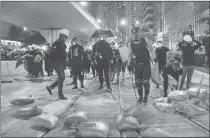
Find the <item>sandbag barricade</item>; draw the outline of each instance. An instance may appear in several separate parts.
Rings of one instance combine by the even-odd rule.
[[[33,105],[33,106],[22,108],[18,110],[15,114],[16,117],[29,117],[36,116],[42,114],[43,110],[38,106],[37,105]]]
[[[33,128],[40,129],[46,129],[50,130],[53,129],[58,122],[59,118],[53,115],[46,113],[44,113],[39,116],[37,118],[33,123],[31,127]]]
[[[83,122],[86,122],[88,118],[87,115],[87,113],[82,111],[80,112],[75,112],[65,118],[64,117],[65,123],[65,124],[69,125],[67,126],[78,125]]]
[[[155,103],[154,105],[156,108],[157,109],[162,112],[165,112],[170,113],[175,111],[174,108],[173,104],[167,103]]]
[[[176,90],[171,92],[170,93],[167,98],[169,99],[167,100],[172,100],[177,102],[181,102],[186,100],[189,99],[189,96],[187,92],[185,91]]]
[[[108,137],[109,133],[109,127],[107,123],[100,121],[96,121],[94,122],[83,122],[79,124],[76,128],[76,132],[74,132],[74,135],[77,137]]]
[[[33,98],[30,94],[29,96],[21,97],[19,97],[15,99],[10,102],[11,104],[21,106],[22,105],[26,105],[34,103],[35,100],[34,97]]]
[[[184,113],[188,116],[194,117],[193,116],[207,115],[208,114],[208,110],[207,112],[206,110],[199,107],[193,104],[189,103],[190,104],[185,105],[183,112]]]

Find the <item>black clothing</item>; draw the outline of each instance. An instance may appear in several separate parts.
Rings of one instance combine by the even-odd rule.
[[[183,41],[179,43],[178,46],[182,52],[182,65],[185,66],[193,66],[195,65],[195,61],[194,56],[195,50],[196,50],[203,45],[199,42],[198,41],[194,41],[198,44],[193,46],[188,44],[187,43]]]
[[[77,78],[78,76],[81,83],[81,85],[83,85],[84,77],[84,71],[83,73],[84,67],[84,48],[81,46],[77,44],[72,46],[71,47],[69,51],[69,57],[71,64],[72,71],[73,77],[73,82],[75,82],[74,85],[75,83],[75,87],[77,87]]]
[[[142,63],[149,64],[150,62],[150,55],[149,51],[147,47],[147,44],[144,38],[141,38],[139,42],[136,42],[132,40],[131,43],[131,49],[135,57],[135,62],[138,63]]]
[[[46,52],[44,58],[45,70],[47,73],[49,77],[50,75],[53,71],[53,69],[50,61],[50,57],[48,52]]]
[[[113,64],[123,63],[122,62],[122,58],[121,60],[120,54],[118,49],[114,49],[112,50],[113,56]]]
[[[178,83],[179,77],[179,76],[183,74],[183,71],[180,67],[180,70],[174,70],[172,66],[164,66],[162,70],[162,75],[164,79],[164,97],[167,97],[168,83],[168,75],[171,75]],[[176,86],[176,90],[177,88],[179,86]]]
[[[160,74],[162,69],[165,65],[166,63],[166,53],[170,50],[166,47],[162,46],[161,47],[157,47],[155,51],[156,53],[156,57],[158,62],[159,72]]]
[[[58,60],[64,63],[66,62],[66,45],[63,41],[59,40],[55,41],[50,49],[49,55],[50,53],[50,58],[53,62],[53,60]]]
[[[103,71],[104,73],[107,87],[110,87],[109,76],[109,65],[110,59],[111,61],[113,57],[112,48],[111,49],[110,44],[103,40],[100,40],[100,41],[96,43],[93,47],[92,56],[91,54],[92,61],[95,61],[96,58],[96,64],[97,62],[96,69],[99,74],[99,77],[100,85],[103,86]]]
[[[205,46],[205,56],[208,57],[209,57],[209,53],[210,43],[210,35],[206,36],[205,35],[203,39],[202,40],[203,46]]]

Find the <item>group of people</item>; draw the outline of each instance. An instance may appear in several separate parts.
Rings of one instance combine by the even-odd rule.
[[[164,89],[164,97],[167,97],[168,83],[168,76],[170,75],[179,83],[180,75],[182,75],[181,82],[179,89],[182,89],[186,77],[187,75],[187,89],[190,88],[191,79],[194,69],[195,62],[194,57],[194,51],[203,45],[197,41],[193,38],[191,33],[183,34],[183,40],[177,45],[182,52],[182,57],[175,57],[167,59],[166,53],[170,50],[165,46],[163,46],[162,41],[158,41],[158,46],[155,50],[152,45],[152,41],[144,37],[143,36],[144,30],[134,26],[131,30],[132,38],[127,44],[120,42],[118,47],[128,47],[129,57],[127,61],[123,61],[119,51],[115,46],[115,42],[107,43],[105,34],[100,34],[99,39],[92,47],[92,51],[85,51],[83,47],[78,42],[78,38],[72,38],[72,44],[67,55],[65,50],[66,48],[65,42],[69,35],[68,30],[64,29],[61,32],[58,40],[54,42],[49,52],[51,62],[53,69],[57,72],[58,78],[52,85],[45,87],[52,96],[52,90],[58,85],[58,93],[59,99],[67,99],[63,94],[62,88],[65,77],[64,69],[66,68],[67,59],[70,64],[71,75],[73,76],[73,80],[72,84],[76,85],[72,88],[77,90],[77,76],[81,83],[81,88],[84,88],[84,74],[90,72],[90,67],[92,68],[94,77],[98,73],[100,86],[99,86],[98,90],[103,88],[104,79],[106,82],[107,88],[111,93],[112,89],[110,83],[113,79],[116,72],[117,74],[117,81],[118,83],[121,70],[122,72],[122,77],[124,81],[126,65],[130,73],[134,73],[135,77],[135,85],[138,91],[139,96],[138,103],[147,103],[148,97],[150,90],[151,66],[151,62],[158,63],[159,65],[159,73],[162,74],[164,81],[163,85]],[[178,89],[178,83],[177,84],[176,89]]]

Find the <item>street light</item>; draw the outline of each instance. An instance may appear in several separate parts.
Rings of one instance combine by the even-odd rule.
[[[120,25],[126,25],[126,20],[124,19],[122,19],[120,23],[122,24]]]
[[[87,6],[87,2],[81,2],[79,3],[83,6]]]
[[[27,31],[27,28],[25,27],[22,29],[25,31]]]
[[[136,22],[136,25],[139,25],[139,21],[136,20],[135,24]]]
[[[101,23],[101,20],[99,19],[96,20],[100,23]]]

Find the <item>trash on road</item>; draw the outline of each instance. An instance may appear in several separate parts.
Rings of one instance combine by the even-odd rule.
[[[15,114],[16,117],[29,117],[36,116],[42,114],[43,110],[37,105],[35,105],[28,107],[19,109]]]
[[[119,116],[118,114],[116,121],[117,129],[121,131],[124,130],[138,130],[140,128],[140,124],[139,124],[137,119],[136,118],[131,116],[125,117],[124,117],[120,114]]]
[[[66,125],[71,126],[73,124],[79,125],[80,123],[85,122],[87,121],[88,117],[87,118],[87,113],[82,111],[78,112],[75,112],[68,116],[63,120],[65,120],[65,124],[68,124]]]
[[[150,128],[146,129],[142,134],[141,137],[171,137],[173,136],[169,133],[161,129],[157,128]]]
[[[33,128],[43,129],[43,128],[51,130],[52,129],[53,129],[58,122],[59,118],[53,115],[46,113],[41,114],[43,115],[38,116],[36,120],[33,122],[32,127]]]
[[[96,121],[94,122],[84,122],[80,123],[77,127],[77,131],[75,133],[76,136],[79,137],[108,137],[109,131],[109,127],[107,123],[100,121]]]
[[[19,97],[15,99],[10,102],[11,104],[20,106],[21,105],[25,105],[29,104],[34,103],[35,100],[34,97],[33,98],[30,94],[29,96],[21,97]]]

